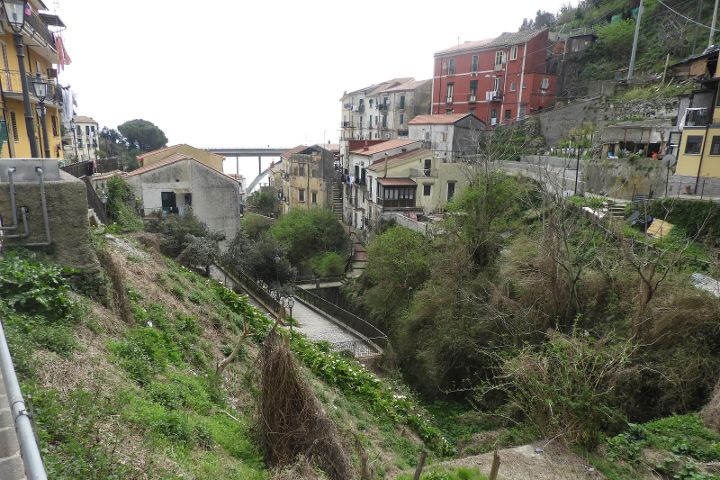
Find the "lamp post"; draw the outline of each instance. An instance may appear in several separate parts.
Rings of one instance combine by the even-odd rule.
[[[38,148],[36,141],[34,126],[34,120],[31,107],[29,95],[29,89],[24,60],[24,47],[22,33],[25,21],[25,2],[22,0],[3,0],[2,4],[5,11],[7,21],[13,31],[13,36],[17,54],[21,81],[26,129],[32,157],[37,159],[39,156]]]
[[[42,77],[39,72],[36,75],[32,82],[35,95],[38,99],[39,103],[39,109],[44,151],[44,155],[46,158],[50,158],[50,152],[49,141],[47,133],[45,100],[46,100],[48,92],[48,84]]]
[[[290,332],[292,337],[293,331],[293,323],[292,312],[294,305],[295,301],[293,295],[289,296],[285,296],[281,297],[281,304],[284,309],[288,309],[290,318],[289,317]]]

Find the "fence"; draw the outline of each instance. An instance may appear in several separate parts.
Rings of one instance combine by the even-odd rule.
[[[103,224],[108,224],[107,214],[106,210],[105,205],[101,200],[94,189],[90,180],[88,176],[84,176],[80,178],[82,179],[86,186],[88,205],[93,209],[95,213]]]
[[[272,312],[276,312],[280,311],[281,307],[280,303],[262,286],[248,275],[243,272],[237,272],[229,273],[225,267],[219,267],[225,275],[237,284],[249,291],[255,299]]]
[[[298,298],[324,312],[338,321],[343,324],[359,333],[372,342],[384,349],[389,345],[389,341],[386,335],[376,327],[365,320],[344,309],[305,289],[298,288],[295,293]]]
[[[359,359],[378,356],[380,353],[367,342],[363,340],[354,340],[356,341],[337,342],[331,344],[333,350],[340,353],[350,353],[354,358]],[[376,344],[376,339],[367,339]]]
[[[121,165],[118,158],[108,158],[99,160],[78,162],[67,165],[61,168],[64,171],[78,178],[85,176],[91,176],[95,173],[106,173],[117,170],[120,170]]]

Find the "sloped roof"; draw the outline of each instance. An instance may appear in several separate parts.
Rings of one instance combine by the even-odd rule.
[[[225,157],[190,145],[188,144],[182,143],[165,147],[152,151],[146,152],[141,154],[136,157],[140,162],[146,157],[150,156],[179,147],[187,147],[199,151],[205,151],[208,155],[212,155],[217,157],[223,161]]]
[[[420,140],[398,139],[393,139],[387,141],[359,149],[351,151],[350,153],[354,154],[371,156],[371,155],[385,151],[403,147],[414,143],[418,143]]]
[[[384,171],[386,163],[388,168],[391,168],[401,164],[408,160],[426,157],[433,157],[433,151],[426,149],[416,149],[391,156],[373,161],[367,169],[376,172],[380,172]]]
[[[386,89],[385,92],[389,92],[406,91],[413,90],[428,83],[432,81],[431,79],[421,80],[417,80],[411,79],[407,81],[396,86]]]
[[[377,181],[380,184],[384,186],[414,186],[418,184],[412,179],[405,177],[400,177],[398,178],[378,178]]]
[[[78,115],[74,115],[72,120],[76,123],[92,123],[97,124],[98,122],[91,117],[87,116]]]
[[[170,165],[183,160],[190,159],[197,161],[191,157],[181,153],[177,153],[171,155],[164,159],[158,161],[149,165],[141,167],[132,171],[127,175],[128,177],[140,175],[148,172],[165,166]]]
[[[410,77],[400,77],[391,79],[346,93],[342,97],[362,93],[366,95],[376,95],[385,91],[413,81],[414,83],[414,78]]]
[[[469,116],[475,116],[471,113],[462,113],[458,114],[434,114],[418,115],[408,122],[408,125],[448,125],[453,124]]]
[[[545,29],[541,30],[530,30],[515,32],[505,32],[494,38],[475,41],[467,41],[461,44],[436,52],[434,56],[441,56],[446,54],[463,52],[465,51],[494,48],[515,45],[525,43],[545,31]]]
[[[299,145],[289,150],[285,151],[281,156],[282,159],[287,159],[291,157],[292,155],[300,153],[306,150],[311,147],[304,145]]]

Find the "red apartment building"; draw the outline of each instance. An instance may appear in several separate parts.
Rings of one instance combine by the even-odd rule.
[[[473,113],[489,125],[508,123],[553,105],[555,100],[556,75],[548,73],[548,61],[549,41],[548,30],[505,33],[494,39],[467,42],[435,53],[432,93],[432,114],[453,113]]]

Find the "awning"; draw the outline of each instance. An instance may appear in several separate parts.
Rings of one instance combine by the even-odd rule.
[[[405,186],[415,186],[417,185],[415,181],[409,178],[377,178],[377,182],[382,185],[386,187]]]
[[[45,13],[41,13],[38,14],[42,21],[48,26],[53,26],[66,28],[66,26],[63,22],[58,15]]]

